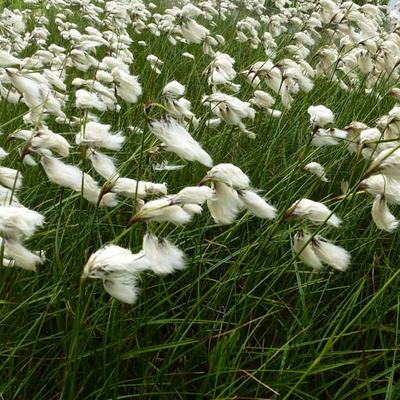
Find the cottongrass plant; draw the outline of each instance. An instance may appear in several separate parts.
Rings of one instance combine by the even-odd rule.
[[[378,4],[330,0],[288,2],[281,0],[143,2],[119,0],[92,1],[76,0],[13,0],[0,3],[0,248],[2,260],[0,336],[1,348],[0,397],[40,399],[149,398],[209,398],[394,399],[400,397],[395,382],[399,367],[397,353],[399,324],[398,269],[398,206],[400,202],[400,68],[399,9]]]

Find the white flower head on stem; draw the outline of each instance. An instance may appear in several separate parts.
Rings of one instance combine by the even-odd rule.
[[[322,105],[319,105],[315,106],[310,106],[307,111],[310,116],[310,123],[311,123],[313,127],[323,127],[329,124],[333,123],[335,118],[333,112],[328,108]]]
[[[45,256],[38,254],[32,252],[26,248],[18,241],[14,239],[7,239],[3,241],[4,245],[4,256],[9,259],[13,261],[13,265],[14,265],[29,271],[36,271],[37,265],[42,264],[45,260]]]
[[[0,206],[0,232],[6,237],[16,239],[28,238],[33,235],[37,228],[42,227],[44,223],[44,217],[40,213],[21,206]]]
[[[86,125],[82,125],[80,133],[76,134],[75,140],[78,145],[83,144],[95,147],[98,147],[116,151],[120,150],[125,140],[123,133],[121,131],[114,133],[111,132],[111,125],[102,124],[94,121],[89,121]]]
[[[328,181],[324,167],[320,164],[316,162],[310,162],[303,168],[307,171],[315,175],[319,178],[324,182],[328,182]]]
[[[342,223],[341,219],[336,216],[328,207],[321,203],[310,200],[305,198],[297,201],[290,207],[286,213],[286,217],[290,217],[292,216],[301,218],[305,218],[309,220],[314,224],[319,225],[325,222],[328,224],[337,228]]]
[[[260,218],[271,219],[275,219],[277,211],[275,207],[269,204],[253,190],[239,190],[238,193],[241,200],[250,213]]]
[[[379,229],[384,230],[388,232],[392,232],[398,228],[399,222],[390,211],[384,196],[382,195],[377,195],[374,200],[372,207],[371,213],[373,220],[378,228]]]
[[[250,180],[248,176],[238,167],[230,163],[222,163],[213,167],[202,180],[201,183],[204,183],[208,181],[211,181],[223,183],[235,189],[242,189],[242,190],[250,188]]]
[[[207,205],[210,212],[215,222],[220,225],[227,225],[233,223],[242,209],[244,208],[244,205],[238,194],[236,190],[224,183],[218,181],[214,181],[213,184],[216,193],[216,197],[207,201]]]
[[[348,251],[340,246],[336,245],[324,238],[320,236],[316,236],[312,241],[312,247],[315,253],[320,260],[324,263],[329,265],[335,269],[342,271],[346,271],[349,265],[351,257]]]
[[[183,159],[190,161],[197,161],[210,168],[214,163],[209,155],[201,146],[190,134],[187,130],[174,119],[169,117],[167,117],[162,120],[157,121],[155,120],[150,121],[149,125],[152,132],[163,144],[165,146],[165,150],[176,154]]]
[[[156,275],[166,275],[185,268],[185,256],[184,252],[174,245],[168,240],[164,238],[158,238],[154,235],[150,233],[146,233],[143,240],[143,247],[144,253],[150,264],[150,268]]]
[[[319,271],[322,267],[322,262],[316,254],[312,246],[311,241],[312,236],[308,232],[300,231],[294,235],[293,249],[296,254],[303,263],[309,266],[315,270],[315,271]]]
[[[174,204],[197,204],[202,205],[205,201],[214,199],[216,195],[215,191],[211,188],[207,186],[195,186],[193,187],[186,187],[176,194],[171,196],[171,198]]]
[[[92,254],[84,267],[82,275],[82,279],[90,278],[95,279],[102,279],[105,290],[113,297],[123,302],[130,304],[134,304],[137,300],[139,290],[136,285],[138,273],[145,270],[149,269],[150,265],[143,251],[133,255],[131,251],[115,245],[108,245],[98,250]]]
[[[20,190],[22,187],[23,176],[22,175],[19,171],[11,168],[4,167],[0,167],[0,183],[5,186],[11,189],[18,190]]]
[[[177,205],[173,204],[171,198],[167,197],[162,199],[153,200],[148,202],[130,219],[129,224],[130,225],[137,222],[148,222],[152,221],[157,222],[170,222],[176,225],[180,225],[185,224],[191,221],[194,214],[185,210],[182,205]]]
[[[183,96],[185,92],[185,86],[178,82],[178,81],[175,80],[170,82],[165,85],[162,91],[163,96],[169,99],[177,99]]]

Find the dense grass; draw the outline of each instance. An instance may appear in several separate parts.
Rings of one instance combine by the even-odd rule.
[[[115,210],[96,209],[77,194],[49,184],[43,170],[19,165],[16,142],[5,142],[8,134],[21,127],[25,106],[14,106],[2,101],[0,107],[1,144],[14,154],[13,166],[22,169],[25,185],[20,197],[23,204],[44,214],[48,223],[31,242],[31,247],[47,251],[47,261],[35,275],[19,269],[0,269],[0,399],[178,399],[197,398],[228,399],[400,399],[400,389],[398,385],[400,360],[397,354],[400,311],[399,282],[399,235],[378,232],[370,217],[371,197],[362,193],[348,200],[329,203],[344,220],[341,230],[323,228],[321,232],[352,252],[352,265],[347,273],[333,273],[329,270],[316,274],[294,258],[290,240],[301,225],[299,221],[262,221],[246,214],[232,226],[216,227],[207,211],[186,227],[158,225],[150,228],[179,245],[188,254],[188,268],[183,272],[161,278],[149,274],[142,278],[140,300],[135,306],[128,306],[110,298],[97,281],[80,286],[81,270],[89,255],[103,244],[116,239],[118,244],[136,251],[140,249],[145,227],[137,224],[127,231],[126,224],[134,209],[130,201],[122,201]],[[384,95],[388,86],[382,83],[373,94],[366,95],[362,87],[347,94],[331,82],[319,80],[310,94],[297,96],[293,107],[277,121],[260,112],[250,127],[258,136],[253,142],[237,129],[225,126],[215,129],[206,128],[203,123],[193,133],[217,162],[232,162],[248,173],[255,187],[262,189],[282,214],[297,198],[328,199],[341,194],[341,180],[357,185],[369,162],[348,153],[345,146],[318,149],[307,146],[310,130],[306,109],[313,104],[324,104],[335,112],[338,128],[356,119],[370,125],[393,107],[394,101],[384,96],[379,100],[377,93]],[[138,105],[125,105],[119,114],[106,113],[101,120],[123,130],[130,137],[118,156],[122,175],[167,183],[171,193],[200,180],[207,170],[196,163],[189,163],[183,170],[175,172],[154,172],[151,164],[164,159],[165,155],[150,156],[149,150],[156,142],[146,128],[142,102],[157,98],[163,85],[174,78],[185,85],[196,115],[206,117],[207,110],[200,105],[200,97],[209,92],[201,72],[209,62],[196,45],[170,45],[164,35],[156,40],[145,32],[146,49],[134,43],[131,48],[136,56],[134,72],[139,74],[145,93]],[[239,16],[233,15],[229,24],[220,22],[214,30],[228,39],[222,51],[234,56],[237,70],[242,70],[253,61],[266,59],[261,50],[254,50],[233,40],[235,21]],[[302,169],[308,161],[317,161],[326,166],[330,182],[322,183]],[[159,77],[151,71],[144,58],[149,54],[155,54],[166,62]],[[74,128],[52,123],[49,127],[73,140]],[[237,78],[244,85],[238,97],[248,99],[253,91],[242,78]],[[144,147],[141,135],[129,133],[130,125],[144,128]],[[77,164],[80,160],[79,149],[75,148],[69,160]],[[182,58],[182,51],[193,52],[196,62]],[[54,28],[50,42],[63,43]],[[71,102],[69,114],[80,115]],[[92,78],[94,70],[78,76]],[[87,24],[76,13],[81,28]]]

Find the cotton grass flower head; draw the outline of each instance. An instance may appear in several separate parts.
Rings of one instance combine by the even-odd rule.
[[[240,200],[242,201],[244,206],[249,212],[257,217],[261,218],[270,219],[276,219],[277,210],[275,207],[269,204],[260,196],[254,191],[250,190],[239,190],[238,192]]]
[[[254,97],[249,100],[249,102],[259,107],[264,110],[270,115],[275,118],[279,118],[282,114],[282,112],[278,110],[272,108],[273,104],[275,103],[275,99],[268,93],[260,90],[255,90],[253,96]]]
[[[148,261],[143,252],[134,255],[131,251],[115,245],[107,245],[91,255],[84,267],[82,275],[82,279],[90,278],[93,279],[102,279],[105,290],[113,297],[123,302],[130,304],[134,304],[137,300],[139,291],[136,285],[138,272],[148,269],[149,265]]]
[[[44,263],[45,259],[44,255],[37,253],[32,252],[22,245],[18,240],[12,239],[5,239],[1,242],[4,244],[4,256],[11,261],[10,262],[9,266],[17,266],[21,268],[26,270],[35,272],[38,265]]]
[[[180,205],[174,204],[170,196],[147,202],[141,208],[129,221],[129,225],[139,222],[169,222],[176,225],[182,225],[190,222],[195,214],[197,214],[202,211],[201,207],[193,204],[194,207],[184,207],[187,205]]]
[[[114,133],[111,132],[111,125],[104,124],[94,121],[90,121],[85,124],[81,126],[81,130],[75,137],[76,144],[81,145],[87,145],[93,147],[103,148],[116,151],[120,150],[125,140],[125,137],[121,131]]]
[[[88,109],[94,109],[98,111],[103,112],[107,110],[107,107],[105,103],[101,101],[101,100],[97,95],[97,94],[90,92],[84,89],[80,89],[75,92],[76,99],[76,107],[83,110]]]
[[[320,259],[316,254],[312,246],[312,235],[304,231],[300,231],[295,234],[293,244],[293,249],[295,253],[302,262],[307,265],[311,267],[315,271],[319,271],[322,267],[322,263]]]
[[[149,63],[152,70],[158,74],[161,74],[161,70],[158,68],[163,66],[161,65],[164,65],[164,62],[154,55],[148,55],[146,58],[146,59]]]
[[[11,139],[21,139],[25,141],[27,146],[31,152],[40,152],[41,149],[48,149],[56,152],[62,157],[68,157],[71,146],[69,143],[62,135],[55,133],[46,126],[44,124],[36,130],[20,130],[8,136]]]
[[[5,69],[8,78],[14,87],[22,94],[25,104],[30,108],[31,114],[30,116],[32,120],[36,122],[42,119],[45,111],[51,114],[62,118],[66,118],[65,114],[62,110],[62,103],[55,97],[55,93],[46,79],[39,74],[27,74],[25,75],[13,69]]]
[[[310,122],[313,127],[325,127],[325,126],[333,123],[335,119],[333,112],[328,108],[322,105],[318,105],[316,106],[310,106],[307,111],[310,116]]]
[[[207,203],[208,208],[215,222],[220,225],[227,225],[233,223],[236,219],[238,215],[244,207],[243,203],[240,198],[237,191],[231,187],[224,183],[216,181],[212,183],[216,194],[215,198],[208,200]]]
[[[144,253],[134,254],[129,250],[116,245],[110,244],[101,248],[91,255],[84,267],[82,275],[82,278],[101,279],[111,278],[118,275],[128,273],[136,273],[148,269],[148,261],[144,255]]]
[[[21,206],[0,206],[0,231],[4,237],[16,239],[30,238],[33,235],[37,228],[42,227],[44,223],[44,217],[40,213]]]
[[[229,125],[234,125],[239,127],[242,132],[246,134],[250,138],[255,139],[255,134],[247,129],[246,126],[242,120],[247,118],[254,119],[256,114],[255,110],[251,106],[249,102],[244,102],[235,97],[220,92],[216,92],[210,95],[203,96],[202,100],[202,104],[209,106],[211,110],[216,116],[224,121]]]
[[[385,176],[400,180],[400,148],[394,147],[383,150],[375,157],[370,166],[364,175],[369,175],[375,172],[382,172]]]
[[[316,162],[310,162],[303,168],[307,171],[315,175],[319,178],[324,182],[328,182],[328,181],[324,167],[320,164]]]
[[[114,158],[107,155],[98,150],[94,150],[93,148],[89,148],[86,154],[88,159],[91,161],[93,167],[99,175],[106,179],[117,178],[119,177],[115,163],[116,161]]]
[[[371,214],[374,221],[378,229],[384,230],[388,232],[392,232],[397,229],[399,225],[399,221],[395,217],[390,211],[384,196],[382,195],[377,195],[374,200],[372,207]]]
[[[175,80],[174,80],[172,81],[171,81],[165,85],[162,91],[162,95],[167,98],[172,99],[176,99],[181,97],[184,96],[185,92],[185,86]]]
[[[137,283],[140,273],[147,271],[151,271],[157,275],[166,275],[185,268],[185,263],[186,259],[185,254],[168,240],[164,238],[158,238],[154,235],[150,233],[146,233],[143,240],[143,249],[139,252],[134,254],[129,250],[113,244],[107,245],[101,248],[91,255],[84,267],[81,278],[83,280],[89,278],[102,280],[104,288],[110,295],[118,300],[129,304],[133,304],[137,301],[139,289],[138,290]]]
[[[316,236],[312,241],[312,247],[315,253],[322,263],[326,264],[332,267],[337,270],[342,271],[346,271],[349,266],[351,257],[348,251],[342,247],[334,244],[326,239],[320,236]]]
[[[191,110],[191,103],[187,99],[183,98],[185,91],[185,87],[177,81],[171,81],[165,85],[162,91],[162,102],[166,109],[169,114],[185,125],[185,120],[191,121],[194,127],[197,127],[199,122]]]
[[[196,204],[201,205],[206,201],[214,199],[216,194],[214,190],[207,186],[195,186],[191,187],[186,187],[180,191],[176,194],[171,196],[172,202],[175,204]]]
[[[227,54],[218,52],[214,55],[214,59],[206,68],[203,73],[208,76],[208,84],[214,88],[215,91],[218,86],[225,86],[230,89],[236,92],[240,90],[240,86],[231,82],[237,76],[236,72],[234,68],[235,60]]]
[[[113,279],[103,279],[103,286],[107,293],[111,296],[120,301],[124,303],[130,304],[134,304],[137,302],[139,294],[139,289],[137,286],[137,282],[138,280],[136,274],[127,273],[126,274],[116,275],[111,278]]]
[[[141,95],[142,93],[142,87],[137,77],[129,74],[129,72],[120,67],[116,66],[111,70],[112,77],[116,85],[116,90],[117,96],[121,97],[125,101],[129,103],[136,103]]]
[[[368,192],[374,196],[383,195],[388,203],[396,204],[400,204],[400,183],[398,180],[386,175],[382,174],[376,174],[378,175],[373,175],[361,181],[358,189],[364,189]]]
[[[303,263],[311,267],[316,272],[322,269],[323,264],[327,264],[333,268],[342,272],[347,270],[349,266],[351,257],[348,251],[343,248],[320,236],[312,236],[309,232],[299,231],[294,235],[293,249],[295,253]]]
[[[159,195],[167,195],[167,187],[165,183],[156,183],[145,181],[138,181],[134,179],[123,177],[118,177],[118,178],[109,182],[110,190],[114,193],[120,194],[126,197],[134,199],[136,198],[143,199],[150,196]]]
[[[114,207],[118,204],[114,193],[108,193],[102,196],[101,197],[101,189],[96,181],[88,174],[83,172],[77,167],[73,165],[63,163],[61,160],[48,156],[43,156],[41,159],[41,164],[49,180],[57,185],[71,189],[76,192],[81,193],[84,198],[93,204],[108,207]]]
[[[190,161],[197,161],[210,168],[214,163],[209,155],[202,147],[190,134],[186,129],[173,118],[169,117],[166,117],[161,120],[152,120],[148,123],[152,132],[162,143],[163,147],[166,151],[173,152],[183,159]]]
[[[5,186],[11,189],[17,190],[17,191],[21,189],[23,184],[23,177],[21,173],[17,170],[11,168],[5,167],[0,166],[0,183]]]
[[[341,143],[343,139],[347,139],[348,133],[345,131],[334,128],[326,129],[318,128],[313,131],[312,137],[311,144],[318,147],[327,146],[333,146],[337,145]]]
[[[253,87],[258,87],[262,81],[273,91],[279,95],[282,84],[282,73],[278,66],[268,59],[267,61],[258,61],[250,66],[249,70],[242,71],[246,78]]]
[[[288,209],[286,213],[286,217],[296,217],[303,218],[307,219],[314,224],[319,225],[325,223],[334,227],[338,228],[342,221],[326,206],[321,203],[304,198],[297,201]]]
[[[0,50],[0,67],[5,68],[3,67],[8,67],[20,65],[22,62],[23,61],[14,56],[8,52],[3,50]]]
[[[215,196],[207,201],[207,205],[214,220],[217,224],[224,225],[233,223],[239,214],[243,209],[247,209],[250,213],[260,218],[273,219],[276,217],[276,208],[269,204],[253,190],[251,188],[250,179],[241,169],[230,163],[223,163],[215,166],[207,173],[200,183],[200,185],[210,181],[215,191]]]
[[[223,183],[235,189],[246,189],[250,188],[250,180],[248,176],[238,167],[230,163],[222,163],[213,167],[206,175],[203,179],[201,183],[204,183],[208,181],[212,181],[216,182]]]
[[[185,268],[185,256],[184,252],[174,245],[168,240],[164,238],[159,238],[150,233],[146,233],[143,240],[143,251],[150,264],[150,268],[156,275],[166,275]]]

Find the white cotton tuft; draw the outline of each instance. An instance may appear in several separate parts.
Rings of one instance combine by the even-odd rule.
[[[106,104],[100,100],[96,93],[90,92],[84,89],[80,89],[75,92],[76,98],[76,107],[80,109],[88,109],[93,108],[101,112],[106,112],[107,108]]]
[[[20,172],[14,169],[5,167],[0,167],[0,183],[5,186],[11,189],[20,190],[22,187],[23,176]]]
[[[117,193],[129,198],[135,198],[136,194],[140,199],[153,195],[163,195],[167,194],[167,187],[165,183],[156,183],[144,181],[136,181],[135,179],[120,177],[114,181],[112,187],[112,192]]]
[[[19,65],[23,62],[19,59],[14,56],[8,52],[4,50],[0,50],[0,67],[8,67],[12,66]]]
[[[1,160],[8,156],[9,153],[5,151],[1,146],[0,149],[0,160]]]
[[[202,205],[206,200],[212,200],[216,195],[214,190],[207,186],[195,186],[193,187],[186,187],[176,194],[171,196],[173,203],[178,204],[186,204],[190,203]]]
[[[302,218],[307,218],[313,223],[319,225],[325,222],[337,228],[342,222],[340,218],[339,218],[327,207],[324,204],[307,199],[300,199],[291,206],[287,212],[287,216],[294,216]]]
[[[31,139],[31,146],[34,150],[37,149],[48,149],[53,150],[59,154],[63,157],[67,157],[69,154],[70,145],[68,141],[64,137],[59,134],[53,132],[46,127],[42,127]]]
[[[136,103],[139,97],[142,93],[142,88],[136,76],[131,75],[119,67],[114,67],[111,72],[113,77],[114,81],[118,83],[116,87],[117,95],[127,102],[132,103]]]
[[[374,200],[372,207],[371,213],[373,220],[378,228],[379,229],[384,230],[388,232],[392,232],[398,228],[399,222],[390,211],[383,195],[377,195]]]
[[[213,161],[209,155],[196,140],[195,141],[188,131],[174,119],[169,117],[159,121],[153,120],[149,124],[152,132],[165,146],[165,150],[176,154],[183,159],[190,161],[197,161],[208,167],[212,167]]]
[[[181,54],[183,55],[182,56],[189,59],[194,60],[195,58],[191,53],[185,52]]]
[[[294,237],[293,248],[294,252],[295,252],[300,260],[305,264],[311,267],[316,271],[320,270],[322,267],[322,263],[314,251],[312,247],[311,240],[311,235],[306,232],[301,231],[296,233]]]
[[[334,128],[330,129],[325,129],[319,128],[314,132],[312,137],[311,144],[318,147],[327,146],[334,146],[340,143],[342,139],[346,139],[348,136],[348,132]]]
[[[214,220],[217,224],[224,225],[230,224],[234,222],[236,218],[239,213],[243,208],[243,203],[240,199],[237,192],[229,186],[223,183],[219,182],[214,182],[214,184],[216,195],[215,199],[209,200],[207,201],[207,205],[212,216]]]
[[[49,180],[54,183],[60,186],[69,188],[75,191],[80,191],[82,186],[82,171],[78,167],[64,163],[60,160],[53,157],[47,156],[43,156],[41,159],[41,163]]]
[[[153,164],[153,170],[156,171],[174,171],[182,169],[186,166],[182,165],[176,165],[168,164],[170,163],[166,160],[164,160],[160,163],[157,163]]]
[[[10,259],[14,261],[14,265],[29,271],[36,271],[37,264],[42,264],[45,259],[37,254],[33,253],[16,240],[8,239],[4,241],[4,253],[5,257]]]
[[[239,168],[232,164],[228,163],[222,163],[215,166],[208,172],[203,181],[209,180],[218,182],[223,183],[236,189],[248,189],[250,186],[250,180],[248,176]]]
[[[96,181],[88,174],[81,171],[78,167],[64,163],[60,160],[53,157],[41,157],[41,163],[49,180],[54,183],[62,187],[66,187],[71,189],[78,193],[82,193],[82,196],[91,203],[97,205],[99,197],[101,193],[101,189]],[[101,199],[99,206],[114,207],[117,205],[117,200],[114,193],[106,193]]]
[[[315,175],[319,178],[324,182],[328,182],[328,181],[324,167],[320,164],[316,162],[310,162],[303,168],[307,171]]]
[[[116,151],[120,150],[125,140],[125,138],[122,132],[111,133],[111,125],[102,124],[94,121],[89,121],[86,125],[82,125],[80,133],[77,134],[75,138],[77,144],[86,144],[93,147],[98,147]]]
[[[181,270],[185,268],[185,256],[184,252],[174,245],[171,242],[164,238],[158,238],[154,235],[150,233],[146,233],[143,240],[143,249],[145,255],[149,261],[151,270],[158,275],[163,275],[172,273],[177,270]]]
[[[201,214],[203,210],[202,206],[201,206],[197,204],[183,204],[182,207],[182,209],[190,215],[193,216],[197,214]]]
[[[129,250],[116,245],[110,244],[99,249],[89,257],[89,258],[83,269],[82,278],[103,279],[110,279],[116,276],[127,273],[135,273],[144,270],[148,268],[148,263],[146,258],[142,253],[134,254]]]
[[[335,118],[333,112],[328,108],[322,105],[318,105],[316,106],[310,106],[307,111],[310,116],[310,123],[315,127],[323,127],[326,125],[333,123]]]
[[[88,156],[91,162],[93,167],[99,175],[106,179],[114,178],[118,177],[117,169],[115,165],[115,159],[97,150],[88,150],[91,152]]]
[[[13,206],[0,206],[0,232],[6,237],[18,239],[23,238],[28,238],[32,236],[37,228],[43,226],[44,222],[44,217],[40,213],[21,206]]]
[[[183,96],[185,92],[185,86],[178,82],[178,81],[175,80],[170,82],[165,85],[162,91],[162,94],[166,97],[172,99],[176,99]]]
[[[168,197],[147,202],[134,217],[130,220],[130,224],[141,221],[170,222],[176,225],[180,225],[185,224],[191,221],[194,214],[190,212],[184,210],[182,206],[178,205],[173,205],[171,199]]]
[[[255,138],[255,134],[247,130],[245,125],[242,120],[246,118],[255,119],[256,111],[251,106],[249,102],[244,102],[235,97],[220,92],[216,92],[202,98],[202,103],[209,106],[215,116],[224,121],[229,125],[236,125],[245,133],[251,138]]]
[[[264,109],[270,109],[275,102],[275,100],[269,93],[259,90],[255,90],[253,96],[253,98],[249,101],[254,104],[255,104]]]
[[[251,190],[243,190],[238,192],[240,198],[244,205],[248,210],[251,213],[260,218],[272,219],[276,218],[276,214],[277,212],[276,208],[269,204],[261,197],[255,192]]]
[[[17,206],[21,205],[17,196],[12,190],[4,187],[0,185],[0,205],[12,205]]]
[[[384,174],[376,174],[378,175],[373,175],[363,180],[360,185],[360,188],[364,188],[370,193],[375,196],[378,195],[384,195],[385,199],[388,203],[400,204],[400,183],[398,180]]]
[[[326,239],[320,236],[316,236],[312,241],[312,247],[314,251],[317,256],[323,263],[327,264],[336,269],[340,271],[346,271],[349,265],[351,257],[348,251],[343,248],[339,246],[334,244]]]
[[[139,290],[137,286],[137,277],[133,274],[125,273],[111,279],[103,279],[103,286],[107,293],[116,299],[124,303],[131,304],[136,303],[139,294]]]

